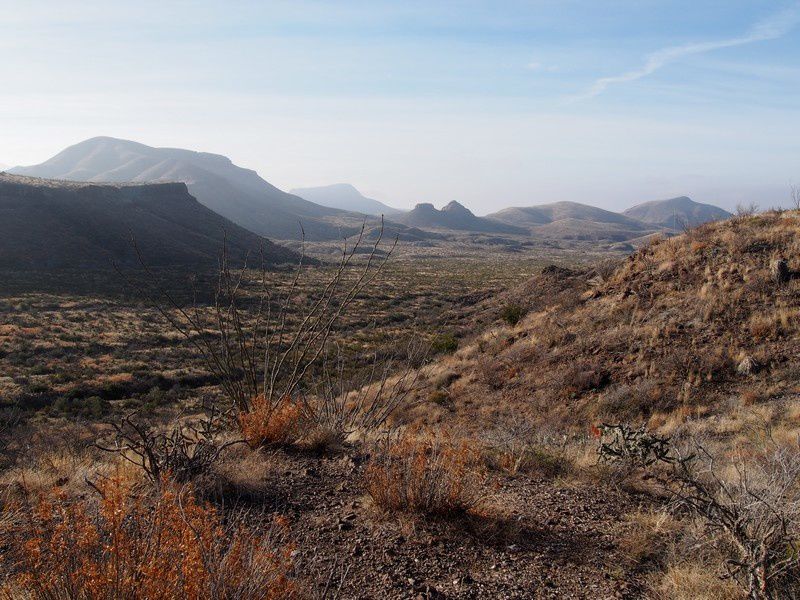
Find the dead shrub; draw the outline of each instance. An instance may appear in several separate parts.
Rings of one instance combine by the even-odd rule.
[[[479,359],[475,367],[475,373],[477,380],[493,389],[500,389],[504,386],[508,379],[509,371],[508,366],[502,361],[493,357],[485,356]]]
[[[646,469],[672,498],[674,510],[688,516],[703,527],[704,533],[701,546],[715,546],[724,556],[725,578],[736,581],[752,600],[769,600],[780,597],[795,597],[800,590],[800,485],[800,453],[797,446],[780,446],[773,441],[769,431],[765,431],[766,444],[755,444],[744,454],[745,448],[740,448],[738,458],[726,468],[719,465],[707,448],[695,440],[688,448],[677,447],[670,438],[650,433],[643,427],[635,429],[623,424],[602,426],[599,451],[602,458]]]
[[[575,468],[575,464],[572,458],[568,456],[563,450],[556,449],[544,446],[535,446],[531,449],[527,467],[528,471],[549,478],[563,477],[573,472]]]
[[[676,520],[666,511],[640,512],[631,514],[626,520],[630,522],[631,528],[623,534],[618,543],[618,548],[625,561],[638,571],[646,572],[666,569],[670,551],[679,535],[680,523]]]
[[[800,310],[796,309],[777,308],[771,312],[762,314],[753,314],[749,322],[749,328],[753,337],[758,340],[771,339],[784,337],[789,335],[796,331],[798,318],[800,314]]]
[[[651,380],[644,380],[630,385],[624,384],[614,387],[602,396],[596,404],[598,414],[604,417],[625,421],[636,421],[655,412],[672,410],[675,406],[676,395]]]
[[[61,494],[46,495],[16,508],[13,519],[4,519],[2,532],[7,548],[2,557],[10,574],[2,588],[2,594],[8,598],[99,600],[112,598],[183,599],[211,598],[218,599],[285,599],[297,597],[299,589],[289,576],[291,547],[275,543],[280,528],[273,528],[272,535],[258,536],[235,519],[225,524],[215,509],[197,502],[190,488],[179,489],[165,484],[153,497],[132,494],[130,483],[115,475],[96,486],[102,497],[98,502],[71,499]]]
[[[431,516],[450,516],[467,513],[480,507],[484,501],[484,493],[481,486],[483,476],[479,453],[473,440],[455,440],[447,434],[435,435],[426,431],[408,431],[394,439],[388,439],[377,449],[365,472],[365,483],[367,491],[379,508],[391,512],[414,513]]]
[[[518,418],[488,431],[482,436],[485,447],[485,458],[488,465],[493,468],[504,471],[512,475],[519,473],[535,473],[545,477],[559,477],[569,473],[575,468],[571,458],[566,454],[566,439],[556,440],[540,434],[534,425]]]
[[[563,375],[561,386],[565,393],[569,396],[576,396],[588,391],[601,389],[607,385],[610,378],[608,372],[597,365],[587,361],[582,361],[569,367]]]
[[[225,449],[242,441],[238,440],[222,443],[219,439],[220,415],[213,409],[198,419],[180,421],[167,430],[162,430],[136,418],[136,412],[126,415],[119,420],[110,424],[114,431],[113,439],[94,443],[98,449],[116,454],[123,459],[139,468],[153,485],[159,486],[167,477],[181,483],[189,482],[208,475]]]

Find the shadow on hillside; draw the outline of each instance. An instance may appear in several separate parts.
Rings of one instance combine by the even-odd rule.
[[[559,530],[546,526],[535,526],[513,517],[485,515],[466,515],[452,522],[453,526],[468,533],[475,542],[499,551],[534,553],[546,556],[556,562],[567,562],[580,565],[585,564],[597,557],[591,551],[598,548],[598,535],[570,530]]]

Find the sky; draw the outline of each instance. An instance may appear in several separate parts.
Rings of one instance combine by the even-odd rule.
[[[331,1],[85,1],[0,0],[0,164],[39,164],[67,146],[101,134],[158,146],[181,147],[223,154],[283,189],[350,182],[366,194],[400,208],[427,201],[439,206],[455,199],[483,215],[503,208],[569,200],[620,210],[638,202],[681,195],[726,207],[754,203],[764,208],[788,203],[789,187],[800,178],[800,2],[776,0],[657,0]]]

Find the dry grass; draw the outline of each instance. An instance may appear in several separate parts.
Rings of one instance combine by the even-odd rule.
[[[201,396],[214,396],[218,391],[217,382],[208,376],[194,348],[179,334],[168,329],[156,310],[144,303],[94,282],[86,293],[15,293],[5,272],[0,292],[0,392],[3,405],[18,402],[32,409],[46,409],[51,415],[103,419],[106,415],[81,412],[80,408],[93,396],[110,403],[104,411],[142,406],[155,410]],[[477,259],[418,257],[393,260],[386,265],[380,287],[355,298],[349,313],[343,316],[335,335],[350,368],[356,368],[376,354],[392,353],[399,339],[407,337],[412,329],[427,338],[444,331],[458,335],[468,326],[482,299],[535,272],[542,264],[543,257],[509,257],[501,254]],[[299,281],[298,296],[313,299],[332,272],[330,266],[311,269]],[[291,283],[290,273],[267,273],[267,284],[277,298]],[[243,282],[245,296],[249,297],[262,288],[260,275],[255,272]],[[185,273],[162,273],[162,279],[192,290]],[[47,288],[48,281],[33,281],[21,290]],[[68,406],[53,406],[62,397],[70,399]],[[299,314],[304,305],[303,301],[289,307]],[[203,287],[204,276],[200,276],[197,285]]]
[[[480,465],[480,455],[473,440],[456,440],[445,434],[433,434],[429,432],[408,431],[396,439],[387,442],[375,455],[365,471],[365,487],[377,507],[388,512],[412,513],[430,516],[453,516],[476,510],[485,502],[485,491],[482,487],[483,476]]]
[[[654,597],[658,600],[742,600],[744,596],[738,587],[729,580],[723,580],[711,570],[702,565],[695,564],[673,565],[662,575],[658,577],[654,587]]]

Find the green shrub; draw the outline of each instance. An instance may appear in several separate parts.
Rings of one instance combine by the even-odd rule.
[[[436,354],[450,354],[456,351],[459,345],[458,339],[452,333],[447,333],[445,334],[440,334],[434,337],[431,343],[431,351]]]
[[[513,326],[517,324],[523,317],[526,311],[520,304],[514,303],[509,303],[501,310],[501,317],[508,325]]]

